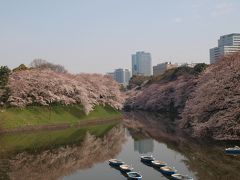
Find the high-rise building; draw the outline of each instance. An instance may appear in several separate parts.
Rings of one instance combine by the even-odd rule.
[[[127,86],[131,77],[131,74],[129,70],[128,69],[124,69],[121,68],[117,69],[113,72],[108,73],[106,74],[110,76],[120,84],[125,85],[123,86]]]
[[[162,74],[168,70],[171,69],[178,67],[178,66],[177,64],[173,64],[166,62],[164,63],[162,63],[155,66],[153,66],[153,76],[157,76]]]
[[[234,34],[230,34],[219,37],[221,38],[218,41],[218,47],[217,47],[210,49],[210,62],[211,64],[216,62],[220,57],[230,53],[239,52],[240,50],[240,33],[232,33]]]
[[[121,68],[117,69],[114,71],[115,77],[115,79],[118,83],[123,84],[125,83],[125,73],[124,69],[119,69]]]
[[[125,69],[125,85],[127,86],[131,77],[131,72],[127,69]]]
[[[107,75],[111,77],[111,78],[115,80],[115,73],[113,72],[108,72]]]
[[[137,53],[132,55],[132,74],[135,75],[151,76],[152,74],[152,64],[151,55],[152,54],[148,53],[141,51],[142,52],[137,52]]]

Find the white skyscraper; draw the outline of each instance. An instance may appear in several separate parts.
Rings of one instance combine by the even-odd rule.
[[[140,52],[136,52],[138,53],[132,55],[132,74],[135,75],[151,76],[152,74],[152,65],[151,54],[149,53],[143,52],[144,51]]]
[[[230,53],[232,53],[240,51],[240,33],[232,33],[234,34],[230,34],[219,37],[221,38],[218,41],[218,47],[217,47],[210,49],[210,62],[211,64],[216,62],[220,57]]]
[[[116,81],[120,84],[121,84],[126,87],[128,84],[131,77],[131,74],[129,70],[128,69],[124,69],[120,68],[119,69],[115,69],[115,71],[113,72],[107,73],[108,76],[110,76]]]

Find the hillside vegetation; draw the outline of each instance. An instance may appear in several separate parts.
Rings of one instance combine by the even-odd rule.
[[[193,68],[181,67],[167,71],[166,73],[160,76],[151,78],[143,85],[137,86],[128,92],[128,98],[125,104],[125,109],[130,110],[145,110],[163,113],[169,115],[172,120],[179,120],[175,123],[181,128],[182,128],[195,137],[203,137],[212,138],[216,140],[240,140],[240,59],[240,53],[233,54],[223,57],[215,64],[209,66],[201,65],[196,66]]]
[[[184,67],[180,67],[166,71],[164,74],[156,77],[151,77],[141,85],[135,84],[135,88],[131,89],[127,94],[129,98],[127,100],[125,104],[125,109],[142,110],[155,111],[163,113],[172,114],[170,115],[176,116],[183,111],[185,103],[187,99],[189,94],[193,91],[193,89],[196,83],[196,79],[199,73],[206,68],[206,64],[200,64],[195,67],[197,68]],[[136,81],[133,78],[132,83]]]
[[[191,129],[193,135],[199,137],[207,136],[212,138],[224,140],[222,139],[240,140],[240,54],[234,54],[223,58],[217,63],[211,66],[199,76],[196,87],[194,91],[190,96],[187,101],[182,116],[181,127],[187,129]]]

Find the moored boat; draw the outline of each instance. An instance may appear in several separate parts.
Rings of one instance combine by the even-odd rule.
[[[178,171],[176,169],[168,166],[163,166],[165,167],[160,167],[160,170],[163,174],[170,175],[174,174]]]
[[[193,178],[186,175],[178,174],[172,174],[171,176],[173,180],[193,180]]]
[[[134,169],[128,165],[124,164],[122,165],[119,166],[119,167],[121,171],[126,173],[129,172],[130,172]]]
[[[240,147],[238,146],[234,146],[236,147],[227,148],[225,149],[225,153],[230,154],[240,154]]]
[[[128,179],[135,180],[141,180],[142,178],[142,177],[139,173],[135,172],[129,172],[127,173]]]
[[[141,161],[145,163],[151,164],[151,162],[155,160],[153,157],[154,156],[141,156]]]
[[[119,166],[124,164],[124,162],[120,160],[114,159],[110,159],[109,162],[110,165],[113,166]]]
[[[167,165],[168,164],[162,161],[156,160],[152,161],[151,162],[154,167],[162,167]]]

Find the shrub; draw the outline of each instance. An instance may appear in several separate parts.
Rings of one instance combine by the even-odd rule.
[[[204,63],[200,63],[196,65],[195,65],[193,69],[194,74],[199,74],[205,70],[208,66],[208,65]]]
[[[14,72],[27,70],[28,68],[26,65],[22,64],[12,70]]]
[[[8,82],[9,77],[11,70],[6,66],[1,66],[0,69],[0,88],[2,88],[6,86]]]

